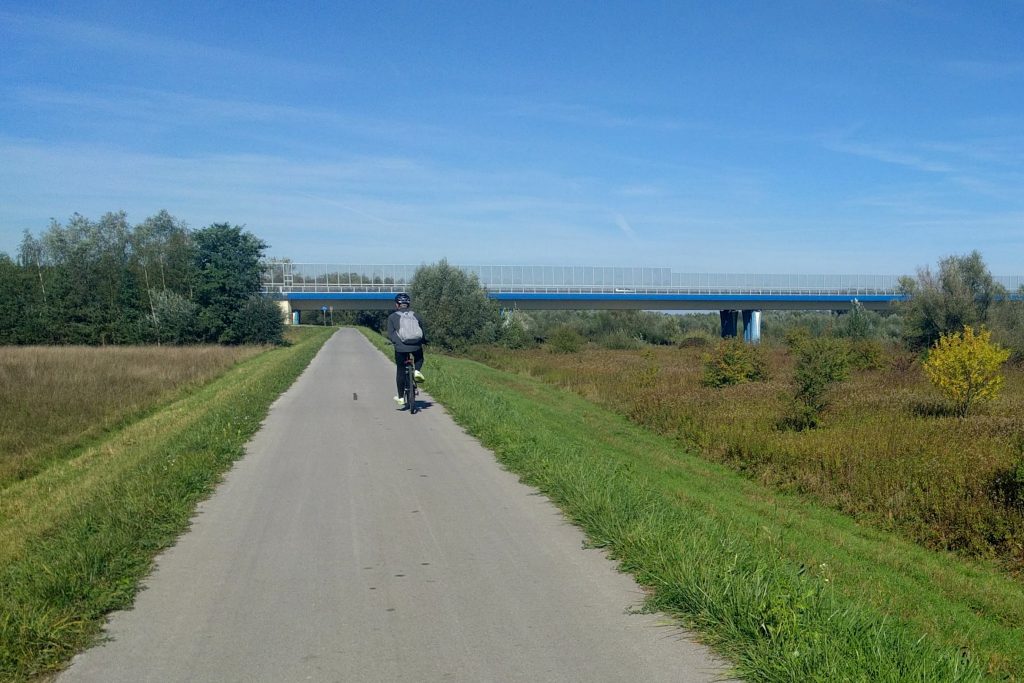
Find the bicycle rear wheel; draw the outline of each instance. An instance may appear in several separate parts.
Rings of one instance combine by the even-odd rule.
[[[416,404],[416,396],[417,390],[414,372],[415,370],[414,365],[410,363],[406,367],[406,381],[405,394],[406,404],[411,414],[418,412],[418,407]]]

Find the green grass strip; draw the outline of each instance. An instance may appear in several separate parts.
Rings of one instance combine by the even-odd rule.
[[[1024,668],[1024,632],[1019,614],[1024,601],[1023,587],[997,572],[925,550],[887,534],[861,528],[843,516],[767,490],[720,466],[681,451],[677,443],[649,432],[566,391],[465,360],[428,355],[429,391],[466,430],[495,452],[502,464],[551,498],[584,531],[595,546],[603,547],[650,592],[649,607],[676,615],[736,665],[737,674],[748,681],[943,681],[1020,680]],[[366,335],[383,350],[385,344],[378,334]]]
[[[224,472],[244,453],[244,445],[259,428],[273,401],[292,384],[334,330],[309,327],[294,345],[271,350],[245,361],[211,383],[170,406],[127,427],[78,456],[4,491],[4,515],[0,524],[0,592],[0,681],[23,681],[65,665],[72,655],[96,639],[107,612],[129,607],[157,552],[171,544],[186,528],[198,502],[208,496]]]

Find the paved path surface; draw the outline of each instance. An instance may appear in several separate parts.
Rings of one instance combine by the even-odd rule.
[[[565,522],[551,504],[497,465],[491,453],[461,431],[438,404],[428,405],[415,417],[394,409],[393,365],[353,329],[335,334],[295,385],[274,404],[267,421],[214,496],[202,504],[190,531],[162,556],[132,610],[114,614],[108,626],[109,642],[79,655],[58,680],[62,683],[353,681],[357,682],[502,681],[721,681],[722,666],[663,616],[630,614],[643,600],[638,587],[599,551],[582,549],[582,533]]]

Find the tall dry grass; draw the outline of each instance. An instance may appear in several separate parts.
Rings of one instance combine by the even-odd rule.
[[[828,406],[817,429],[796,431],[779,428],[791,406],[793,361],[785,348],[766,348],[770,380],[718,389],[701,386],[702,349],[653,347],[637,351],[618,351],[590,348],[577,355],[554,354],[544,350],[478,349],[477,358],[495,366],[524,373],[567,388],[661,433],[675,436],[704,455],[781,490],[798,493],[884,529],[893,530],[929,548],[956,551],[972,557],[998,558],[1013,573],[1024,569],[1024,373],[1020,367],[1007,367],[1003,395],[983,411],[962,420],[949,414],[917,366],[896,353],[883,361],[880,368],[854,372],[850,379],[830,389]]]
[[[146,412],[183,389],[200,385],[242,360],[262,351],[263,347],[228,347],[205,345],[186,347],[149,346],[131,347],[24,347],[0,346],[0,486],[35,473],[47,463],[62,457],[77,445]]]

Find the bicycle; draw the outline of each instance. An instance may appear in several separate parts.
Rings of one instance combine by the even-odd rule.
[[[414,354],[408,353],[405,360],[405,369],[406,377],[404,398],[411,414],[416,414],[419,410],[416,400],[418,392],[418,387],[415,375],[416,371],[414,363]]]

